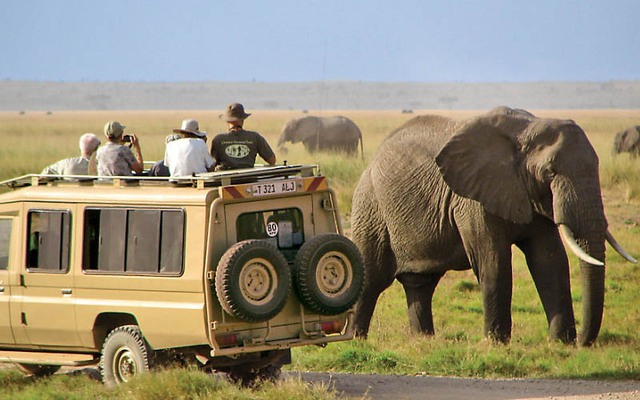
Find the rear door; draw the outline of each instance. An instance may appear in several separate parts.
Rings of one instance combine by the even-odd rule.
[[[229,246],[240,241],[250,239],[261,239],[269,242],[279,249],[285,256],[289,262],[293,261],[298,250],[304,242],[306,237],[312,237],[314,228],[312,218],[312,196],[298,196],[289,198],[259,201],[249,203],[229,204],[225,206],[225,218],[227,222],[227,238]]]

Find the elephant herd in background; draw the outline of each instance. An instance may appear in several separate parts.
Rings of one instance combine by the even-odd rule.
[[[313,153],[317,151],[337,151],[344,152],[348,154],[356,155],[358,151],[358,144],[360,144],[360,152],[363,157],[362,134],[358,126],[351,119],[341,116],[322,117],[314,116],[302,116],[304,117],[294,118],[287,121],[283,127],[276,147],[282,152],[287,152],[284,146],[286,142],[297,143],[301,142],[307,151]]]
[[[637,262],[616,241],[609,231],[602,201],[597,156],[584,131],[572,120],[539,118],[524,110],[499,107],[483,115],[463,121],[432,115],[416,116],[394,131],[382,142],[360,178],[354,192],[351,218],[352,238],[362,253],[366,281],[354,314],[356,336],[366,337],[378,297],[397,279],[405,290],[410,327],[416,332],[433,335],[432,297],[440,279],[447,271],[473,269],[482,292],[485,336],[500,342],[508,342],[511,336],[512,264],[512,245],[516,246],[523,252],[547,318],[549,338],[589,346],[597,339],[602,322],[605,288],[605,241],[630,262]],[[309,151],[336,148],[352,153],[356,152],[358,139],[362,147],[362,135],[353,122],[343,117],[328,118],[304,117],[287,122],[277,145],[281,148],[286,141],[302,142]],[[572,302],[568,256],[563,243],[579,258],[583,290],[582,331],[577,333]],[[615,151],[638,153],[640,132],[637,126],[616,138]]]
[[[629,153],[632,158],[636,158],[640,152],[640,125],[636,125],[629,128],[616,134],[614,141],[613,152],[614,156],[621,153]]]

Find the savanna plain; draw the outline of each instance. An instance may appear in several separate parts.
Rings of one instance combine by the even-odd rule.
[[[343,395],[325,384],[313,384],[296,377],[295,371],[367,373],[485,378],[542,378],[636,382],[640,386],[640,265],[627,263],[612,249],[608,248],[605,310],[602,328],[596,344],[588,349],[548,341],[546,318],[522,255],[514,248],[513,330],[511,344],[495,345],[483,337],[481,293],[472,272],[450,272],[441,280],[434,297],[435,336],[427,337],[411,333],[408,326],[404,294],[397,283],[382,294],[372,321],[369,339],[331,344],[324,348],[309,347],[293,349],[293,364],[286,367],[288,378],[275,384],[266,383],[257,389],[238,388],[217,376],[209,376],[196,370],[176,368],[153,372],[114,389],[108,389],[87,373],[59,373],[49,378],[33,380],[10,368],[0,369],[0,398],[27,399],[56,399],[117,398],[140,399],[165,398],[201,399],[217,398],[236,399],[338,399]],[[48,163],[79,154],[77,140],[84,132],[93,132],[103,139],[102,127],[108,120],[117,120],[127,126],[126,132],[138,134],[145,162],[163,158],[165,137],[186,118],[195,118],[210,137],[227,129],[215,110],[177,111],[0,112],[0,180],[41,171]],[[615,133],[640,122],[640,110],[528,110],[540,117],[567,118],[575,120],[585,131],[599,156],[603,198],[611,232],[632,255],[640,259],[640,161],[625,155],[612,156],[611,150]],[[477,115],[485,111],[416,110],[411,114],[396,111],[373,111],[323,110],[319,115],[344,115],[354,120],[363,132],[364,158],[325,153],[309,154],[301,144],[288,145],[288,153],[277,152],[278,162],[316,164],[337,192],[347,234],[350,226],[351,196],[360,175],[386,135],[417,114],[436,114],[461,119]],[[246,129],[260,131],[275,148],[281,127],[288,118],[303,115],[299,110],[273,111],[250,110],[253,114],[246,122]],[[578,261],[570,254],[573,302],[579,330],[582,302]]]

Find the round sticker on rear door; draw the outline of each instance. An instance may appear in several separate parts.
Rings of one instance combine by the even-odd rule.
[[[273,222],[268,222],[266,227],[266,231],[269,237],[274,237],[278,235],[279,227],[278,228],[278,224],[279,223],[271,221]]]

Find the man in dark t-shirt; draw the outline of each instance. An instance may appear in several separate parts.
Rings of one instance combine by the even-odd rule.
[[[243,129],[244,120],[251,114],[245,112],[243,105],[238,103],[233,103],[228,106],[224,115],[229,127],[229,132],[216,135],[213,140],[210,150],[216,164],[216,169],[229,170],[227,169],[250,168],[254,166],[257,154],[270,165],[275,165],[276,161],[275,154],[265,139],[259,133],[251,131],[247,131]]]

